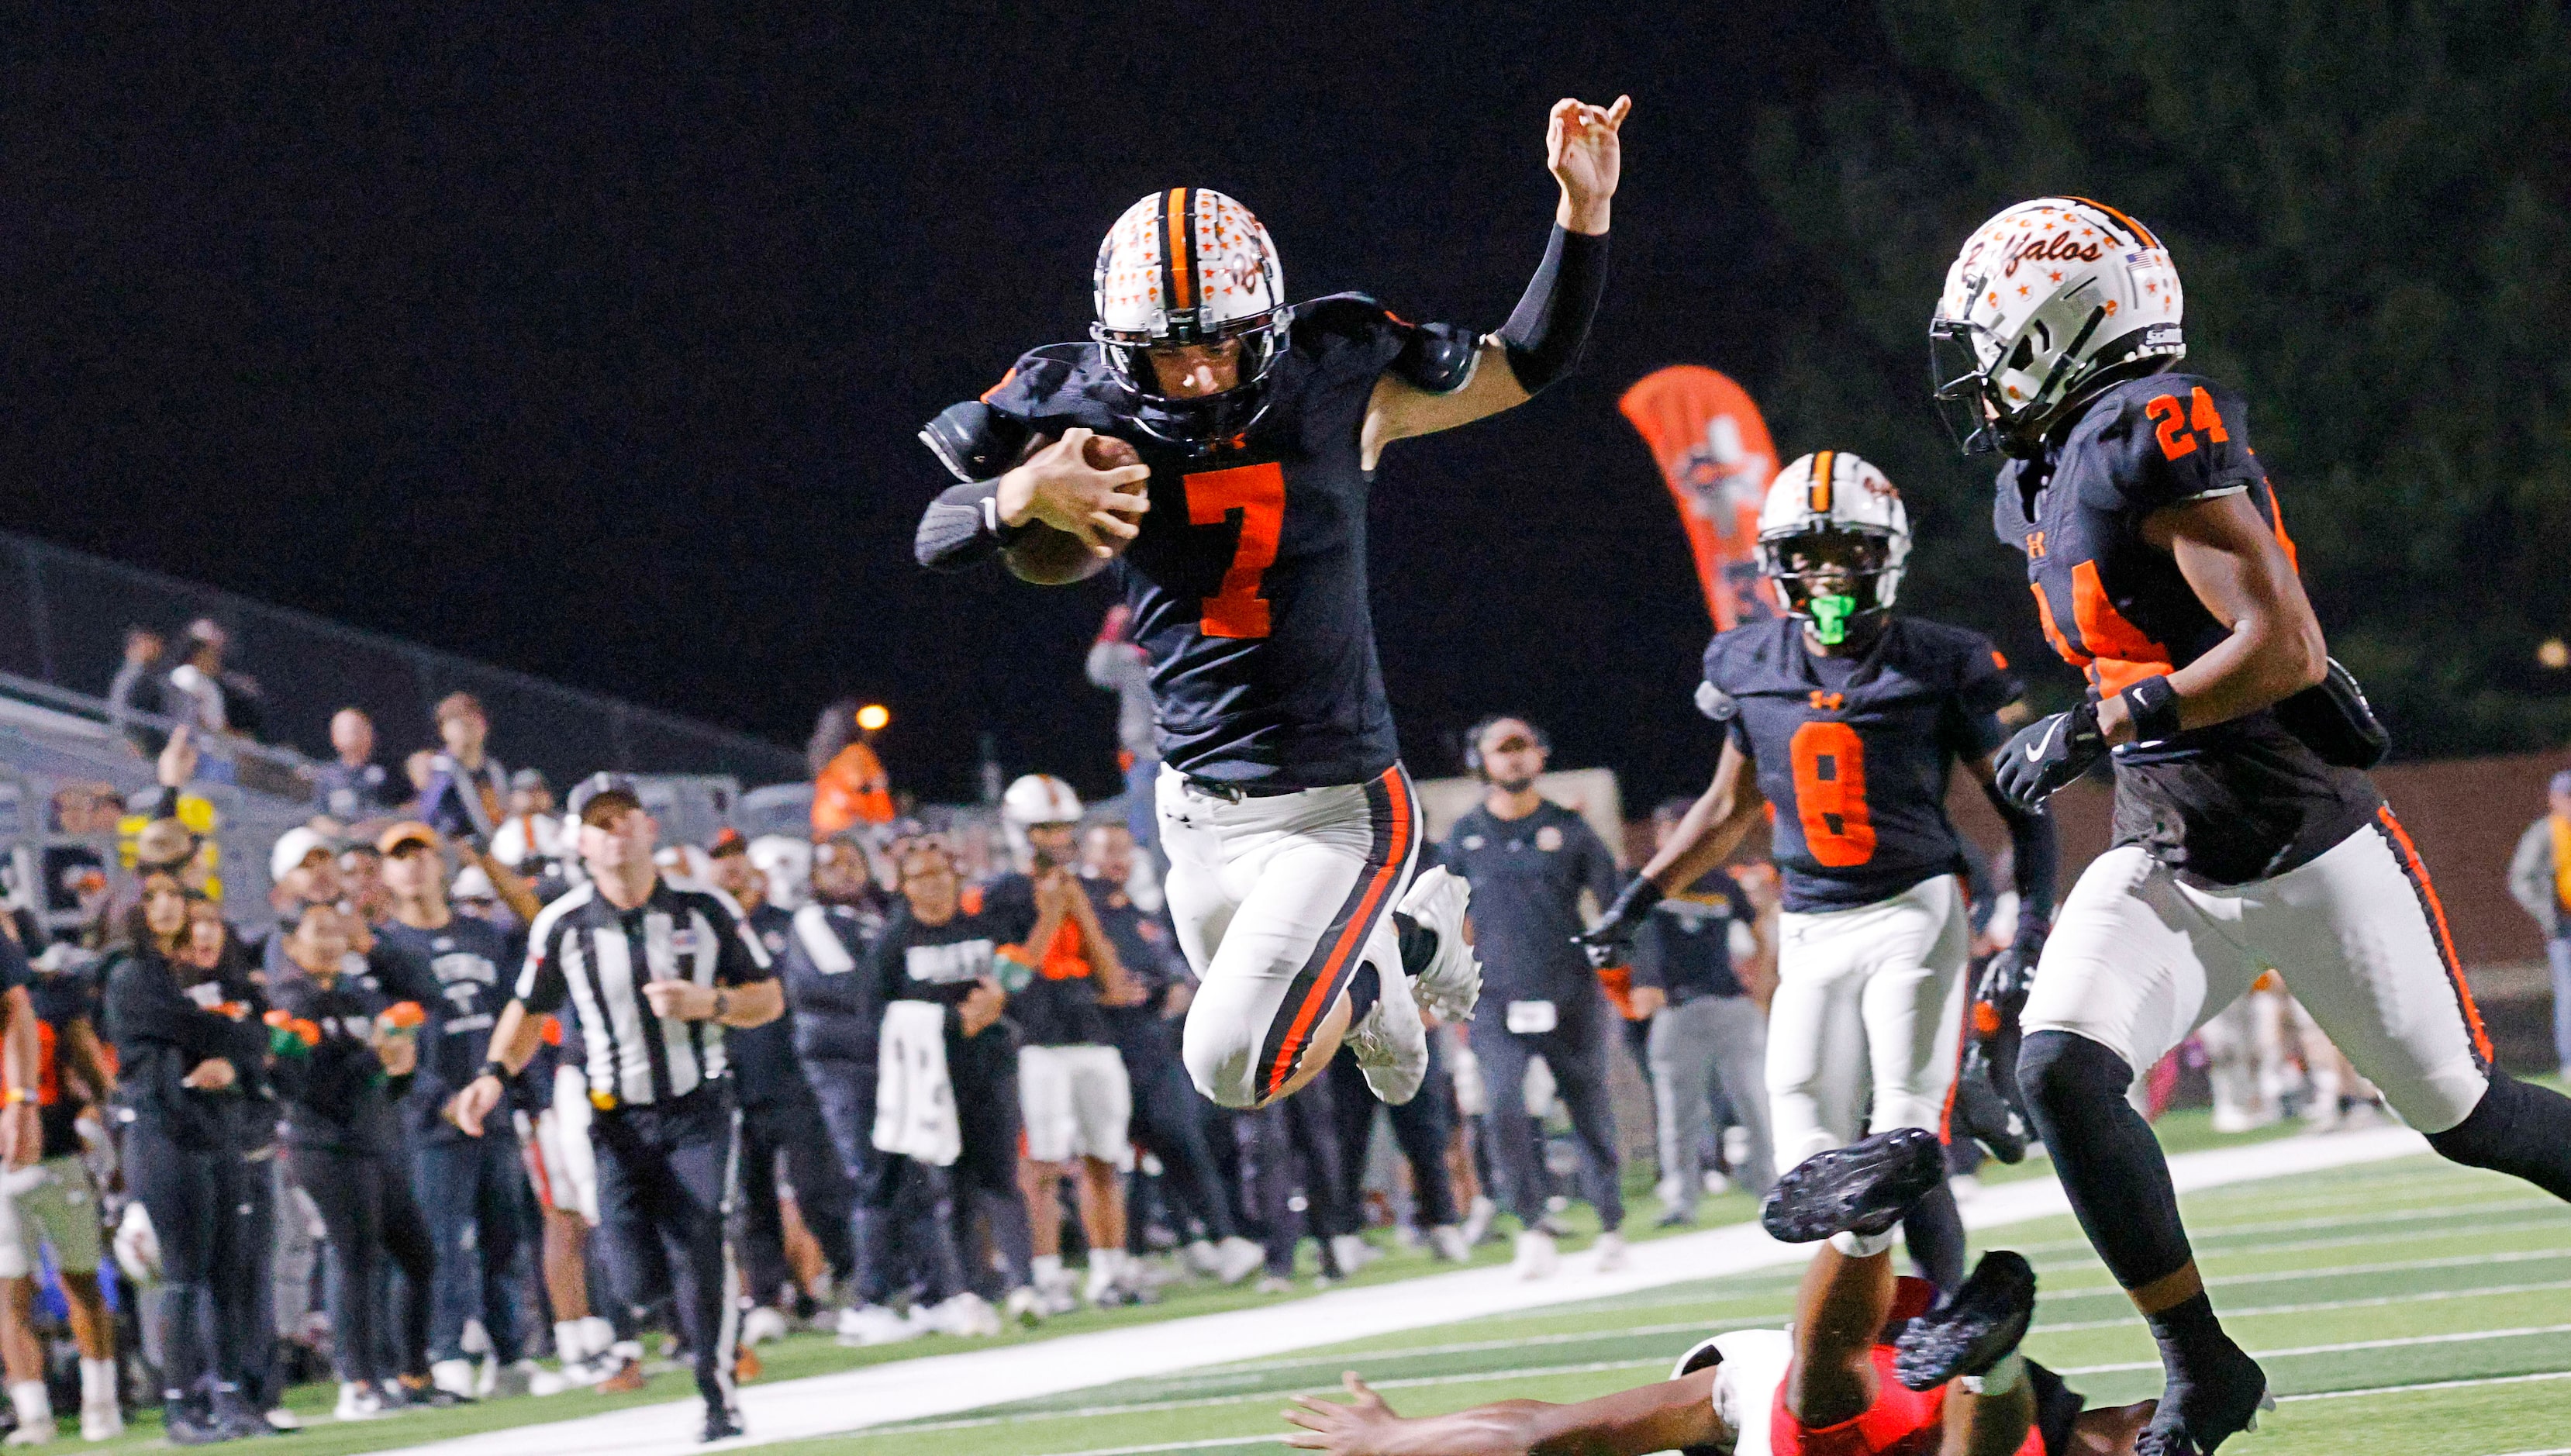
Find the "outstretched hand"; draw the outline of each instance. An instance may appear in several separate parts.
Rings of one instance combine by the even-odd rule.
[[[1551,109],[1547,132],[1547,167],[1563,190],[1555,221],[1569,231],[1595,236],[1608,232],[1609,204],[1618,187],[1621,170],[1620,127],[1632,109],[1631,96],[1620,96],[1611,107],[1600,107],[1565,98]]]
[[[1292,1397],[1293,1405],[1281,1413],[1286,1421],[1302,1429],[1284,1438],[1284,1445],[1326,1452],[1333,1456],[1364,1456],[1384,1449],[1400,1419],[1380,1396],[1364,1383],[1354,1371],[1343,1373],[1343,1385],[1354,1400],[1346,1406],[1302,1395]]]

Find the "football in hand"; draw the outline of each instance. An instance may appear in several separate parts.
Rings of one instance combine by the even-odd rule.
[[[1038,520],[1031,523],[1002,554],[1008,570],[1020,579],[1035,585],[1063,585],[1081,581],[1104,569],[1108,559],[1095,554],[1078,537]],[[1141,463],[1140,454],[1132,444],[1115,436],[1092,435],[1083,446],[1083,463],[1102,471]],[[1108,537],[1108,542],[1120,556],[1129,542]]]

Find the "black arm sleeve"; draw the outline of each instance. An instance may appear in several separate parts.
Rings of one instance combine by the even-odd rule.
[[[1544,257],[1500,335],[1516,379],[1530,394],[1547,386],[1575,366],[1603,292],[1607,269],[1608,236],[1575,234],[1555,225]]]
[[[1015,533],[999,525],[996,502],[997,481],[964,483],[948,488],[930,503],[919,524],[914,543],[915,560],[930,570],[950,572],[963,570],[995,558]]]
[[[2040,933],[2050,929],[2058,890],[2058,829],[2051,814],[2021,810],[1993,785],[1984,785],[1984,792],[2008,825],[2013,847],[2013,884],[2019,896],[2018,926],[2021,936],[2031,929]]]

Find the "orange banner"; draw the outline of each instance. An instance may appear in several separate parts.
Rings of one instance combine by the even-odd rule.
[[[1621,397],[1620,410],[1646,440],[1676,501],[1717,632],[1778,613],[1772,589],[1756,568],[1754,553],[1759,515],[1768,485],[1779,466],[1770,433],[1754,401],[1735,381],[1714,369],[1696,365],[1671,365],[1642,378]]]

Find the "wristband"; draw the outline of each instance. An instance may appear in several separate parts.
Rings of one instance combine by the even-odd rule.
[[[2137,742],[2162,741],[2175,737],[2182,731],[2178,693],[2166,675],[2154,675],[2128,687],[2120,695],[2127,709]]]
[[[512,1074],[500,1060],[495,1058],[486,1061],[479,1070],[476,1078],[487,1076],[501,1081],[504,1085],[511,1080]]]

